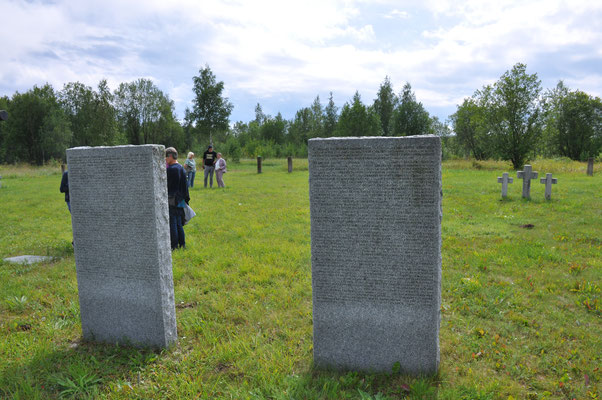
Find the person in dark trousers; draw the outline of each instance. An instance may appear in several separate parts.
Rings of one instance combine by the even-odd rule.
[[[217,153],[214,151],[212,146],[210,145],[207,150],[203,154],[203,158],[204,180],[204,187],[207,188],[207,179],[209,174],[210,180],[210,188],[212,188],[213,182],[213,176],[215,167],[215,163],[217,159]]]
[[[65,171],[62,176],[60,187],[60,192],[65,194],[65,201],[70,212],[71,212],[70,205],[69,187],[68,180],[68,171]]]
[[[188,185],[191,189],[194,185],[194,180],[196,173],[196,166],[195,155],[193,152],[189,152],[186,160],[185,161],[184,168],[187,175],[187,179]]]
[[[185,235],[183,227],[184,217],[184,209],[190,200],[186,175],[183,167],[177,161],[178,154],[175,148],[170,147],[165,150],[165,154],[167,167],[167,177],[168,199],[169,213],[170,233],[171,249],[174,250],[178,248],[185,248]]]
[[[70,202],[69,187],[68,178],[68,171],[64,171],[62,177],[60,187],[60,192],[65,194],[65,201],[66,203],[70,213],[71,213]],[[73,247],[73,240],[71,243]]]

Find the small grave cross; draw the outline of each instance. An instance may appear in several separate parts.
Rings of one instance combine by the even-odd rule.
[[[551,200],[551,198],[552,184],[556,184],[557,182],[557,178],[552,178],[552,173],[547,173],[545,178],[540,178],[540,183],[545,184],[545,199],[547,200]]]
[[[530,193],[531,179],[535,179],[539,176],[537,171],[532,171],[532,165],[525,165],[523,171],[517,171],[517,178],[523,179],[523,183],[522,196],[524,198],[530,198]]]
[[[497,180],[498,183],[502,183],[502,189],[501,194],[502,198],[506,198],[507,197],[507,193],[508,183],[513,183],[513,178],[509,177],[509,174],[505,172],[506,173],[503,173],[502,177],[498,177]]]

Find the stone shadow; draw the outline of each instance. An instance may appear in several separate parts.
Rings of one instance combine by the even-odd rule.
[[[87,398],[95,398],[103,389],[113,385],[121,386],[125,389],[140,384],[140,373],[159,359],[161,355],[161,351],[150,348],[139,348],[79,341],[68,343],[64,349],[51,351],[39,349],[32,358],[22,362],[17,359],[10,362],[8,367],[0,373],[0,398],[16,398],[39,399],[64,397]]]

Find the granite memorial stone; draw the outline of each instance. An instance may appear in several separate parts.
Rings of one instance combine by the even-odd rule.
[[[508,184],[513,182],[513,178],[509,177],[509,174],[505,172],[506,173],[503,173],[502,177],[498,177],[497,180],[498,183],[502,183],[501,194],[502,199],[507,197],[507,195]]]
[[[257,158],[257,171],[258,173],[262,173],[262,158],[263,157],[259,156]]]
[[[164,147],[156,145],[143,146],[83,147],[67,149],[74,246],[82,327],[84,339],[112,343],[129,343],[137,346],[166,347],[177,340],[168,215],[166,173]]]
[[[292,173],[293,168],[293,164],[292,157],[288,156],[290,157],[287,157],[288,169],[288,173]]]
[[[522,198],[530,198],[531,179],[537,179],[538,175],[538,172],[532,170],[532,165],[525,165],[523,171],[517,171],[517,178],[523,179],[522,194]]]
[[[380,371],[390,372],[398,362],[402,371],[411,374],[435,374],[439,364],[439,337],[441,282],[441,145],[438,136],[386,137],[310,139],[308,143],[310,203],[313,306],[314,360],[315,366],[345,370]]]
[[[545,178],[540,178],[540,183],[545,184],[545,199],[547,200],[551,200],[551,198],[552,184],[556,184],[557,182],[557,178],[552,178],[553,173],[547,173]]]

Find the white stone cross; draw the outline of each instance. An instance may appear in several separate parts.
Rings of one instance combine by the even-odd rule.
[[[509,174],[505,172],[502,176],[497,178],[497,182],[502,184],[501,194],[502,198],[506,198],[507,197],[507,193],[508,183],[513,183],[513,178],[509,177]]]
[[[552,173],[547,173],[545,178],[540,178],[540,183],[545,184],[545,198],[546,200],[550,200],[551,198],[552,184],[556,184],[557,182],[557,178],[552,178]]]
[[[532,165],[525,165],[523,171],[517,171],[517,178],[523,179],[523,183],[522,196],[524,198],[530,198],[530,193],[531,179],[537,179],[538,175],[538,171],[532,171]]]

